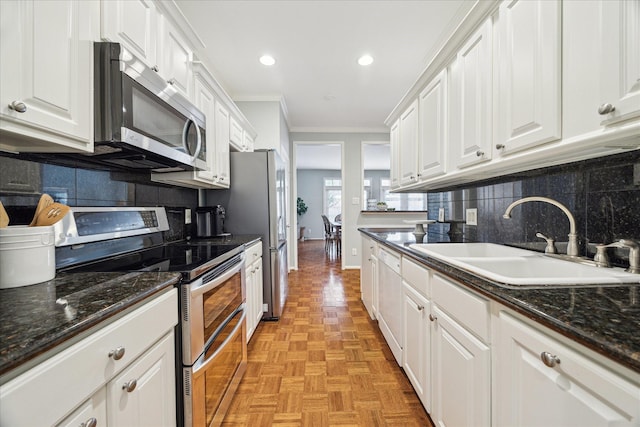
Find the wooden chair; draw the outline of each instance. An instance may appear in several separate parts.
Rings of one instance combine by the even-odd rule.
[[[325,215],[321,215],[324,224],[325,238],[325,251],[330,255],[334,254],[339,256],[341,253],[341,238],[340,234],[335,232],[329,220]]]

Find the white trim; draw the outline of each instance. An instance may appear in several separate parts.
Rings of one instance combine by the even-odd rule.
[[[358,133],[369,134],[376,133],[390,134],[389,128],[385,127],[373,128],[362,128],[340,127],[290,127],[290,133]]]

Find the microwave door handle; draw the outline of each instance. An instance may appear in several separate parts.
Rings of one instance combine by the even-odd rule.
[[[183,128],[182,139],[184,149],[186,153],[192,155],[192,160],[194,160],[199,156],[202,146],[202,139],[200,129],[196,122],[191,118],[187,119]],[[190,151],[188,145],[188,133],[191,123],[195,127],[196,133],[196,137],[197,141],[196,148],[192,154]]]

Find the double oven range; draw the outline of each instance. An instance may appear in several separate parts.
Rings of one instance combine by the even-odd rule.
[[[246,367],[247,356],[245,310],[246,293],[244,271],[244,248],[242,244],[218,239],[164,243],[163,232],[170,229],[165,208],[132,208],[74,207],[56,226],[56,263],[58,272],[111,271],[167,271],[180,273],[180,321],[176,331],[176,368],[178,389],[178,425],[192,426],[220,425]]]

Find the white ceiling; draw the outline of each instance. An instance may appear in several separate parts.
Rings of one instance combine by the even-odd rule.
[[[243,1],[195,0],[174,0],[206,46],[204,58],[223,87],[236,100],[284,99],[291,132],[343,132],[388,131],[383,121],[412,85],[473,3],[469,0],[379,0],[375,1],[299,0],[278,1],[264,0]],[[366,52],[374,57],[374,63],[367,68],[357,64],[357,58]],[[262,66],[257,59],[267,52],[278,61],[271,67]]]

